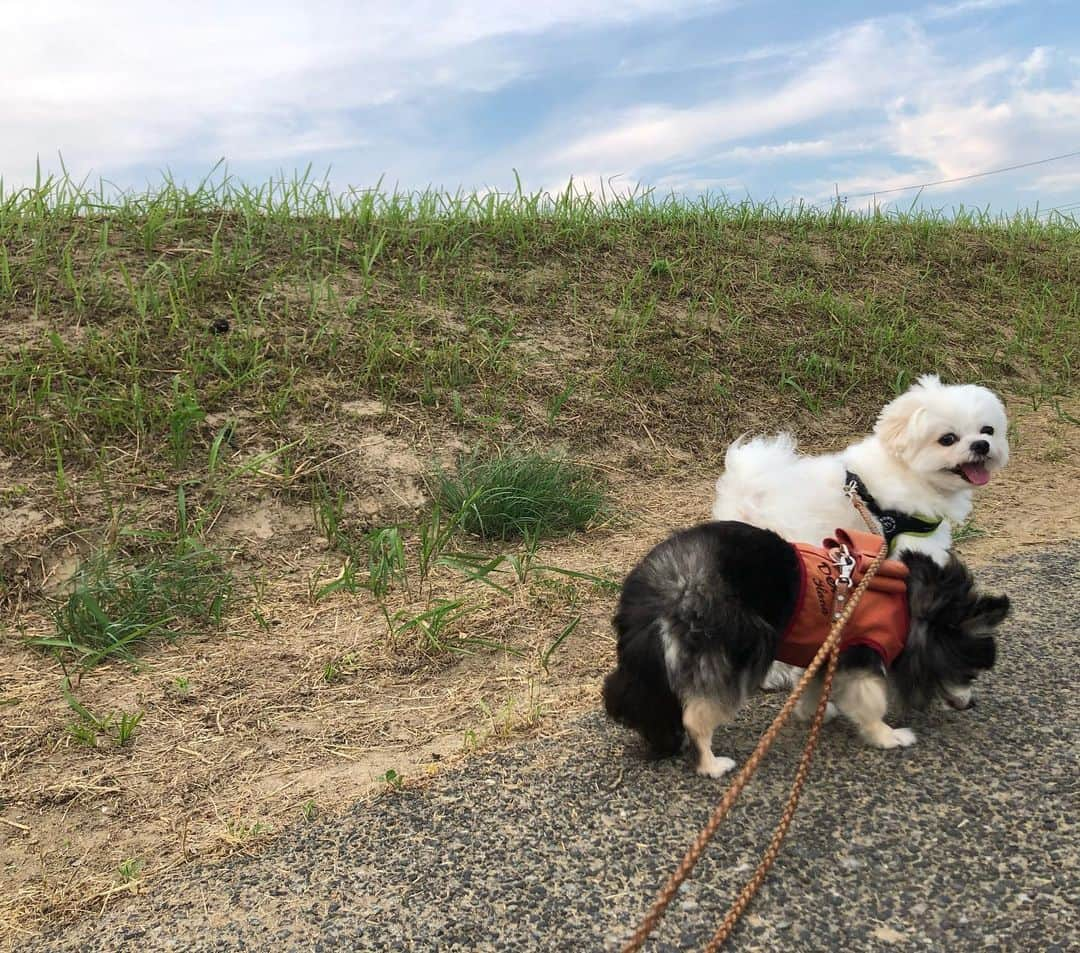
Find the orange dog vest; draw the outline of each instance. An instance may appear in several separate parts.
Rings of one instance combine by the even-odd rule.
[[[882,546],[882,537],[873,534],[840,529],[820,546],[793,544],[799,556],[800,592],[795,612],[776,651],[776,660],[804,668],[808,666],[825,640],[833,621],[835,591],[840,570],[834,558],[843,545],[857,562],[851,579],[853,590]],[[877,651],[887,669],[905,647],[909,626],[909,616],[906,593],[907,566],[899,561],[885,560],[871,581],[842,633],[840,650],[864,644]]]

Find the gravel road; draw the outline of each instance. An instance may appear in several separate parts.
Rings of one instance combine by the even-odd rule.
[[[597,950],[617,948],[709,814],[723,785],[694,775],[685,760],[646,764],[631,736],[595,713],[569,726],[563,735],[479,758],[420,790],[406,790],[286,833],[255,856],[188,868],[121,908],[23,947],[26,951],[289,950]],[[920,738],[912,749],[882,752],[862,747],[845,724],[827,725],[796,820],[775,868],[728,946],[741,951],[1080,950],[1080,881],[1075,821],[1080,813],[1076,676],[1080,626],[1080,544],[1052,550],[1029,550],[978,571],[987,587],[1010,592],[1015,612],[1002,630],[998,668],[982,682],[978,708],[968,712],[937,711],[906,720]],[[787,730],[673,905],[649,950],[700,949],[767,841],[803,739],[802,731]],[[717,743],[717,752],[745,759],[779,704],[778,696],[762,696]]]

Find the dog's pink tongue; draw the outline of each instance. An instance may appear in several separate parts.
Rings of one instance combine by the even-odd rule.
[[[968,463],[960,466],[964,475],[969,482],[975,485],[984,485],[989,482],[990,474],[984,465],[977,463]]]

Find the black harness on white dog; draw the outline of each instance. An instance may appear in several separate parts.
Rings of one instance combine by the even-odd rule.
[[[891,509],[883,509],[871,494],[859,476],[851,471],[846,471],[845,481],[848,486],[853,485],[859,496],[879,523],[882,532],[891,552],[893,540],[900,534],[907,534],[927,536],[936,531],[942,522],[941,518],[933,520]]]

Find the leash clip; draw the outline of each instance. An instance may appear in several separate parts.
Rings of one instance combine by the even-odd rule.
[[[833,563],[839,570],[837,585],[851,586],[855,569],[857,565],[857,561],[846,545],[840,544],[833,552]]]
[[[843,612],[852,584],[854,572],[858,562],[846,545],[840,544],[831,552],[833,564],[839,571],[836,581],[834,593],[833,620],[839,620]]]

